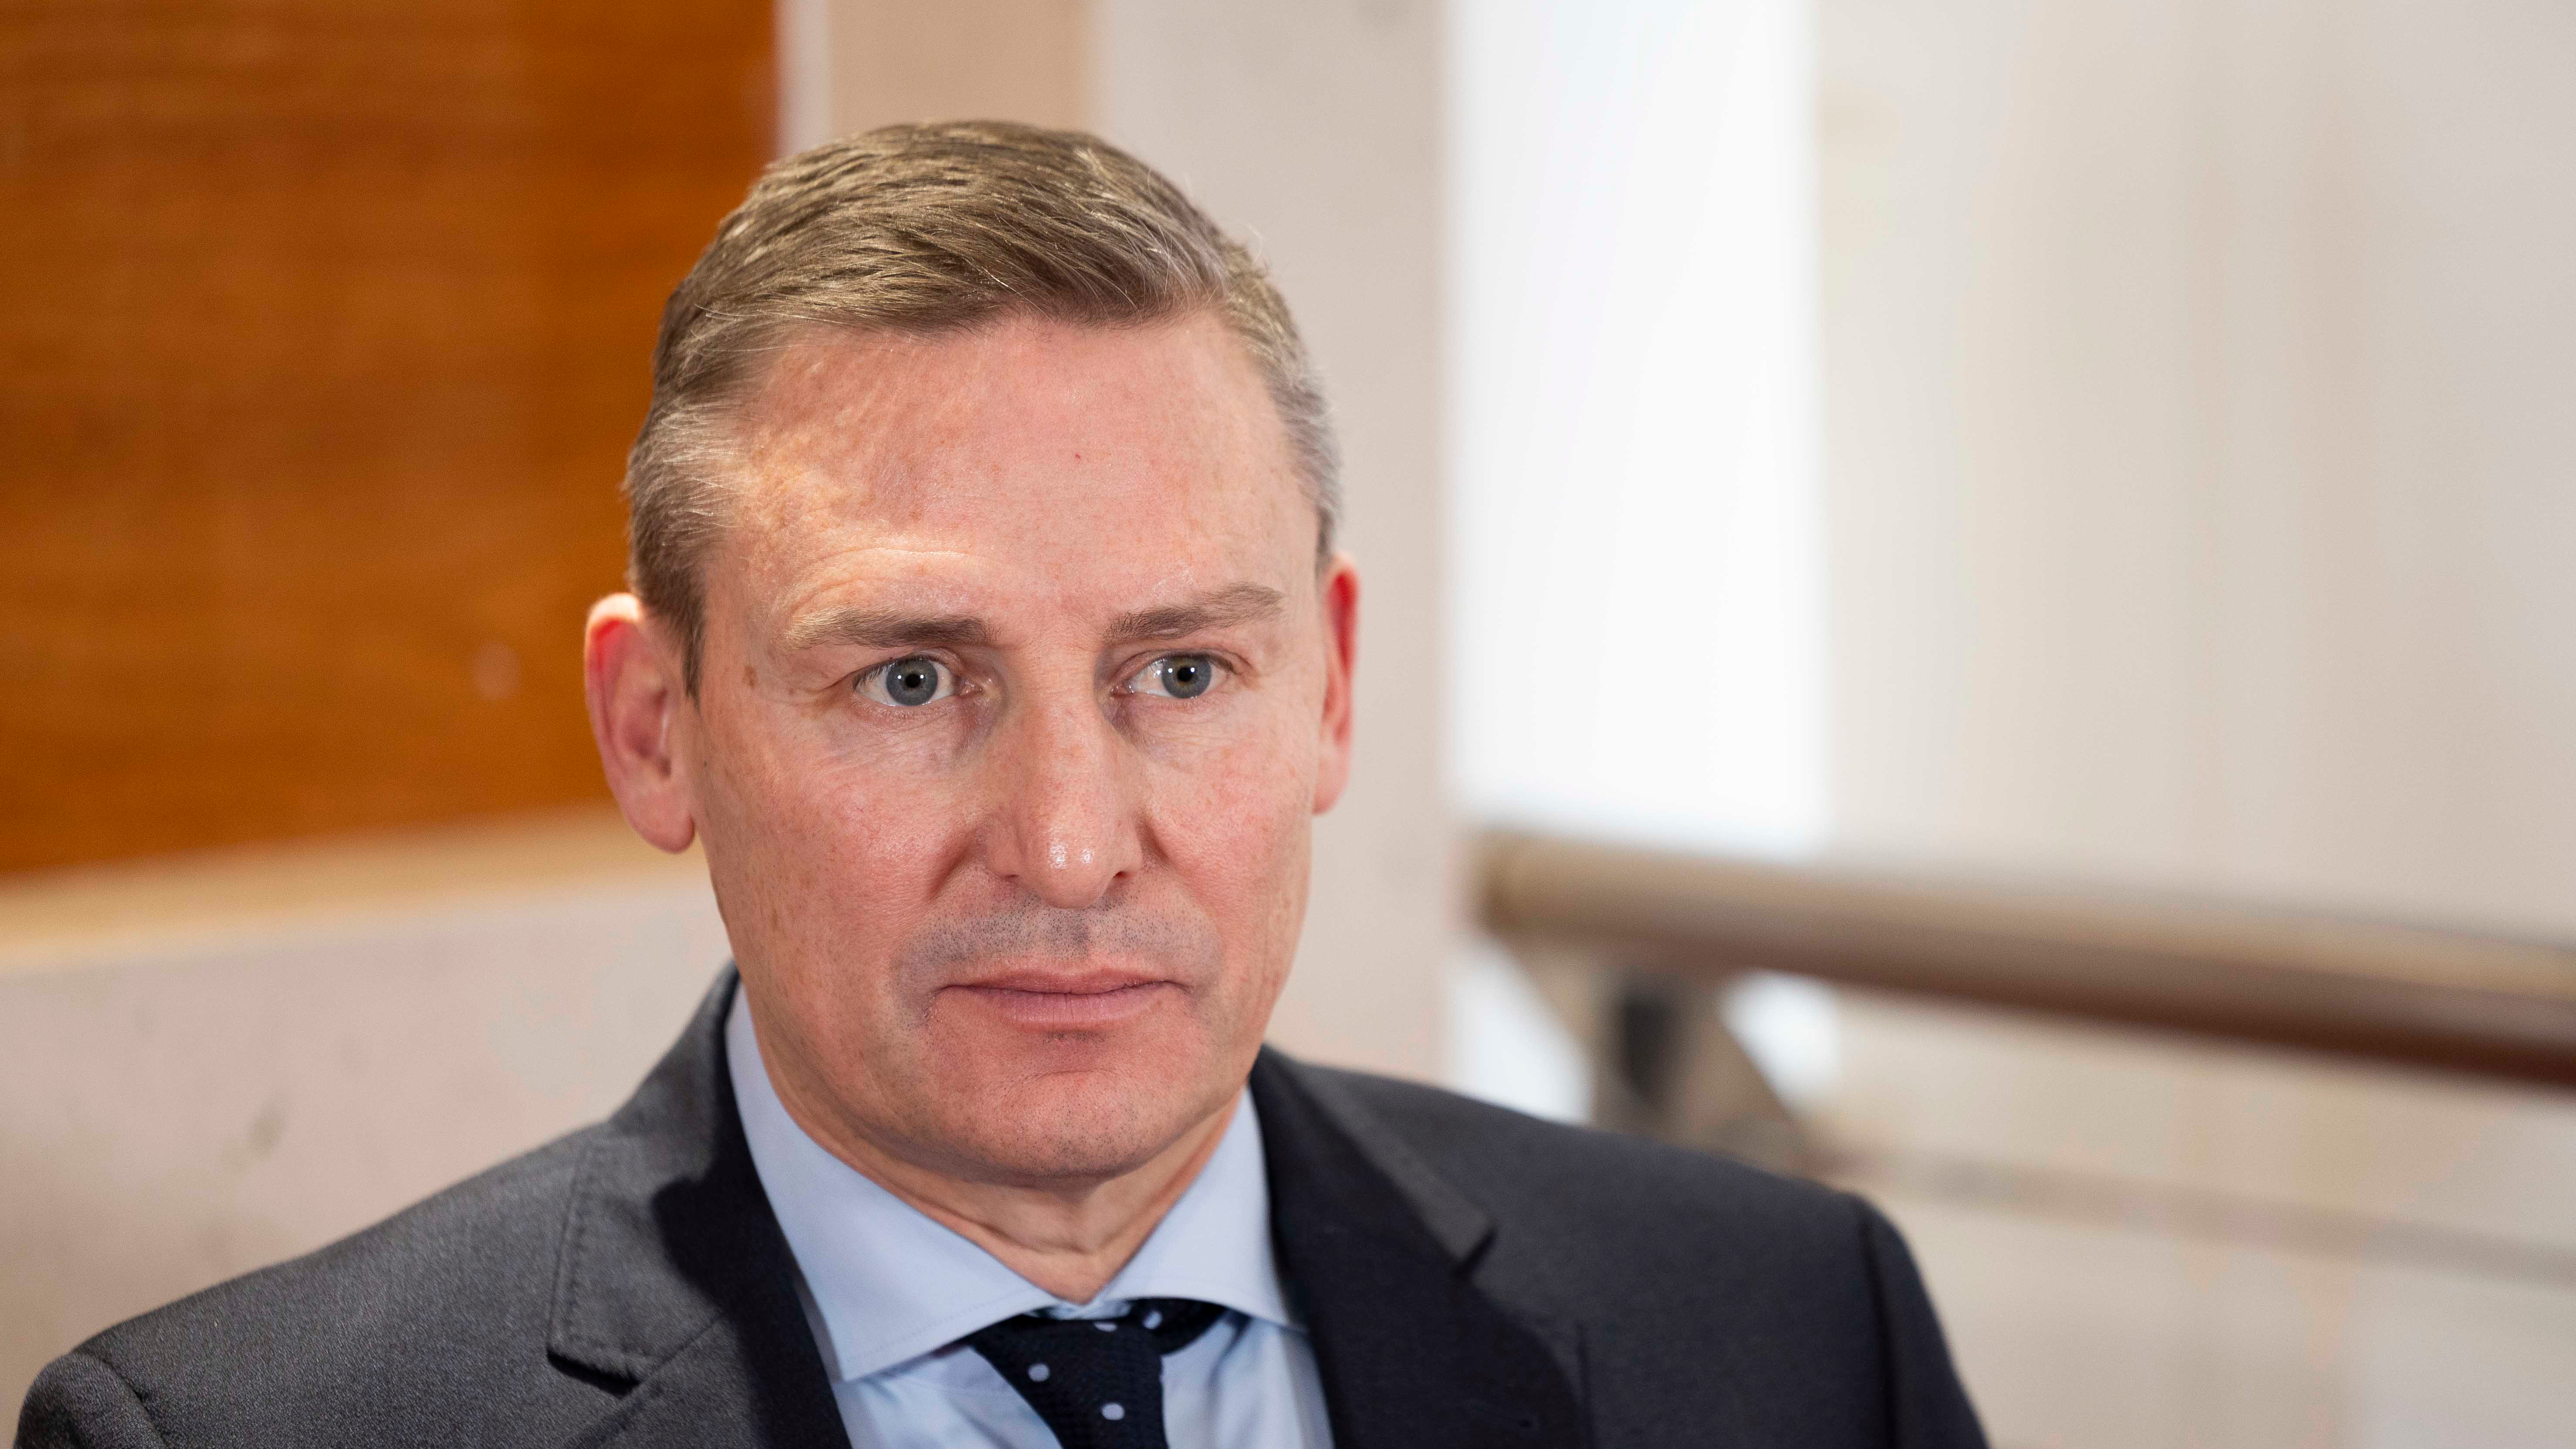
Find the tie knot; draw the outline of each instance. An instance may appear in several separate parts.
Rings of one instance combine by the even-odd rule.
[[[1199,1338],[1225,1311],[1217,1305],[1186,1299],[1139,1299],[1116,1318],[1063,1318],[1037,1312],[997,1322],[963,1340],[988,1361],[1038,1414],[1066,1449],[1164,1449],[1161,1360]]]
[[[1119,1321],[1134,1324],[1153,1341],[1159,1353],[1167,1356],[1180,1351],[1196,1340],[1226,1312],[1220,1305],[1191,1299],[1137,1299]]]

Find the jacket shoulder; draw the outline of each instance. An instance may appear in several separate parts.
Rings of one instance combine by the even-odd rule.
[[[506,1442],[540,1432],[550,1422],[566,1433],[605,1399],[549,1367],[546,1353],[559,1245],[580,1160],[601,1129],[593,1126],[483,1172],[358,1233],[303,1256],[222,1283],[100,1333],[45,1371],[21,1414],[22,1443],[80,1442],[24,1436],[48,1422],[98,1424],[98,1404],[115,1408],[119,1422],[147,1427],[166,1443]],[[477,1385],[476,1394],[457,1395],[459,1383]]]
[[[1716,1229],[1733,1238],[1756,1237],[1774,1251],[1813,1238],[1819,1248],[1846,1255],[1853,1250],[1863,1208],[1847,1194],[1817,1184],[1772,1173],[1730,1158],[1584,1126],[1549,1121],[1422,1083],[1296,1063],[1294,1072],[1346,1122],[1364,1113],[1358,1132],[1378,1131],[1496,1218],[1498,1227],[1522,1220],[1567,1229],[1627,1227],[1696,1236]]]
[[[1785,1442],[1981,1448],[1983,1440],[1902,1237],[1875,1208],[1852,1195],[1704,1152],[1539,1119],[1418,1083],[1282,1062],[1400,1185],[1409,1177],[1433,1231],[1454,1245],[1470,1242],[1475,1283],[1534,1323],[1554,1322],[1578,1349],[1600,1442],[1694,1442],[1718,1424],[1765,1424]]]

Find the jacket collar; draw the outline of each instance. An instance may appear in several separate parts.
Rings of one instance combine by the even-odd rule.
[[[1535,1325],[1508,1314],[1473,1283],[1472,1269],[1494,1229],[1489,1215],[1440,1177],[1332,1079],[1265,1049],[1250,1082],[1265,1128],[1274,1233],[1283,1271],[1308,1323],[1337,1449],[1436,1449],[1473,1444],[1580,1445],[1589,1437],[1568,1372],[1569,1347],[1547,1343]]]
[[[569,1372],[629,1389],[611,1412],[573,1441],[586,1446],[846,1444],[827,1373],[796,1292],[798,1270],[756,1174],[725,1064],[722,1029],[738,980],[728,967],[679,1041],[629,1101],[595,1135],[576,1172],[558,1266],[548,1351]],[[1570,1346],[1542,1338],[1545,1327],[1507,1314],[1472,1283],[1472,1267],[1494,1230],[1489,1215],[1426,1166],[1332,1079],[1266,1049],[1253,1070],[1250,1087],[1262,1122],[1274,1239],[1281,1269],[1312,1337],[1337,1449],[1436,1449],[1473,1444],[1579,1445],[1586,1437],[1569,1376]]]
[[[632,1388],[611,1412],[574,1442],[598,1445],[840,1445],[847,1440],[820,1356],[796,1295],[797,1270],[756,1174],[723,1062],[722,1025],[738,980],[728,967],[683,1035],[630,1100],[598,1131],[577,1169],[558,1265],[548,1351],[577,1374]]]

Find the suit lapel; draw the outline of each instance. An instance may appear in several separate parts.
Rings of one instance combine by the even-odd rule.
[[[626,1390],[614,1409],[572,1442],[585,1445],[672,1446],[844,1445],[845,1433],[817,1347],[796,1296],[797,1269],[761,1188],[737,1114],[724,1061],[722,1027],[737,979],[727,970],[678,1044],[593,1141],[578,1170],[559,1260],[548,1353],[566,1370]]]
[[[1251,1081],[1267,1154],[1274,1239],[1284,1275],[1305,1316],[1320,1373],[1337,1449],[1461,1449],[1470,1445],[1577,1445],[1586,1440],[1582,1413],[1557,1356],[1532,1328],[1507,1314],[1472,1283],[1469,1270],[1491,1228],[1480,1212],[1441,1184],[1417,1182],[1401,1160],[1390,1171],[1319,1100],[1291,1063],[1265,1051]]]

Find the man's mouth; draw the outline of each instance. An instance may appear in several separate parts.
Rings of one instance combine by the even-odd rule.
[[[1017,1024],[1052,1030],[1096,1028],[1118,1024],[1148,1009],[1180,986],[1167,979],[1124,970],[1058,971],[1028,969],[1005,972],[949,987],[948,991]]]

